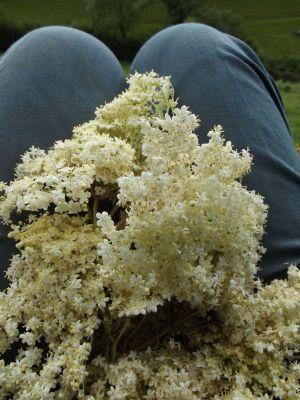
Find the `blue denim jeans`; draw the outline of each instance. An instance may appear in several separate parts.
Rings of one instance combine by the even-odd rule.
[[[200,144],[208,140],[206,134],[216,123],[224,126],[226,139],[230,140],[237,149],[248,148],[255,158],[251,173],[243,181],[249,190],[254,190],[263,195],[269,206],[269,213],[263,243],[267,250],[259,264],[259,276],[266,281],[285,276],[288,263],[300,263],[300,159],[294,147],[280,94],[276,85],[253,50],[242,41],[203,24],[189,23],[170,27],[158,33],[148,40],[138,52],[131,66],[131,71],[146,72],[152,69],[162,75],[170,75],[180,104],[186,104],[203,121],[197,132]],[[27,34],[10,47],[0,60],[0,142],[0,180],[7,181],[12,180],[14,167],[24,152],[32,145],[48,148],[56,140],[70,137],[74,126],[93,118],[95,107],[109,101],[126,87],[125,78],[120,64],[111,51],[101,42],[87,33],[67,27],[52,26],[35,30]],[[9,285],[4,275],[15,246],[6,238],[7,230],[1,226],[0,239],[0,290]]]

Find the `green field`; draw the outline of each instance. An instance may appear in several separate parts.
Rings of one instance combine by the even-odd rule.
[[[43,26],[52,24],[73,25],[73,24],[86,25],[90,23],[88,17],[85,12],[85,0],[53,0],[49,1],[45,0],[0,0],[0,9],[3,16],[8,20],[20,26],[25,25],[38,25]]]
[[[280,58],[287,56],[300,59],[300,37],[294,33],[300,29],[300,0],[211,0],[211,4],[216,4],[219,8],[228,10],[242,19],[246,31],[256,42],[260,51],[265,55],[274,58]],[[85,10],[85,0],[53,0],[49,1],[31,0],[0,0],[0,10],[7,20],[20,25],[40,25],[59,24],[86,27],[90,26],[90,19]],[[152,0],[150,4],[145,7],[140,19],[136,23],[133,29],[132,35],[141,35],[146,37],[165,26],[167,20],[164,6],[157,0]]]
[[[284,103],[294,140],[296,144],[300,145],[300,87],[300,83],[288,83],[278,82],[278,84]]]
[[[243,23],[246,32],[254,39],[263,55],[274,58],[291,57],[300,59],[300,37],[294,33],[300,30],[300,0],[259,0],[255,1],[247,0],[216,0],[215,2],[220,8],[230,10],[234,14],[240,17]]]

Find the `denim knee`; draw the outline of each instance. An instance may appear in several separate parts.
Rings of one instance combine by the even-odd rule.
[[[131,67],[131,73],[135,70],[142,72],[146,72],[147,68],[153,65],[153,53],[155,53],[155,63],[159,73],[165,74],[164,67],[168,66],[175,70],[186,70],[191,68],[191,64],[200,63],[207,66],[208,69],[212,67],[222,55],[223,50],[226,46],[227,38],[225,34],[210,26],[199,23],[184,23],[169,27],[157,33],[145,43],[139,51],[134,60]]]
[[[0,92],[5,101],[0,103],[1,134],[0,141],[2,148],[0,152],[0,160],[5,157],[5,171],[1,171],[0,176],[1,180],[8,180],[12,175],[14,165],[21,154],[33,145],[46,148],[53,144],[55,140],[69,137],[74,126],[87,121],[92,118],[96,107],[109,101],[125,88],[125,79],[121,65],[107,46],[89,34],[76,29],[60,26],[50,26],[37,29],[28,33],[7,50],[0,62]],[[8,155],[3,149],[3,145],[7,145]]]
[[[85,37],[86,33],[80,31],[72,28],[61,26],[47,26],[45,27],[37,28],[27,33],[11,46],[4,55],[4,58],[10,58],[15,55],[16,51],[21,52],[25,59],[25,61],[39,51],[39,55],[42,55],[48,59],[51,57],[53,48],[57,43],[65,49],[69,47],[71,49],[73,46],[76,51],[75,43],[81,36]],[[66,56],[66,52],[61,54]],[[58,50],[55,47],[55,52]]]
[[[35,68],[36,64],[43,65],[45,70],[50,71],[52,65],[55,70],[66,66],[66,62],[70,67],[70,62],[73,62],[72,68],[76,69],[81,68],[83,73],[87,73],[84,70],[87,66],[90,70],[105,69],[106,65],[110,66],[108,73],[122,75],[122,69],[117,59],[109,48],[103,43],[91,35],[87,33],[74,28],[59,26],[47,26],[30,31],[10,47],[3,57],[3,63],[17,61],[22,62],[23,68],[27,65],[31,68]],[[93,66],[92,60],[94,60],[97,65]],[[99,67],[99,56],[101,59],[101,64]],[[61,71],[62,74],[66,72],[66,69]]]

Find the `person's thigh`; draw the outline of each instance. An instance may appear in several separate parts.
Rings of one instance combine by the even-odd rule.
[[[208,140],[206,134],[214,125],[221,124],[225,131],[224,136],[238,149],[249,148],[254,157],[251,173],[245,178],[244,182],[248,189],[253,189],[264,196],[269,208],[268,218],[263,243],[268,251],[261,258],[259,276],[266,280],[284,276],[287,269],[287,263],[300,263],[300,160],[293,144],[280,95],[274,82],[253,50],[242,41],[208,26],[194,23],[172,26],[153,36],[139,51],[131,65],[131,74],[135,71],[142,73],[153,70],[161,75],[170,75],[175,89],[175,97],[179,97],[179,104],[187,104],[191,111],[199,116],[202,122],[197,134],[200,144]]]
[[[115,56],[104,44],[92,36],[76,29],[58,26],[52,26],[35,30],[29,33],[12,45],[0,59],[0,91],[1,95],[0,108],[0,181],[9,182],[13,177],[14,168],[20,157],[32,145],[47,149],[57,140],[71,137],[73,127],[89,120],[93,117],[96,107],[110,100],[124,89],[126,84],[122,68]],[[4,274],[14,245],[6,239],[7,230],[1,226],[0,231],[0,290],[7,286]]]

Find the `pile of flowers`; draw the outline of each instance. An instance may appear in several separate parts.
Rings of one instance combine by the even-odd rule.
[[[250,171],[252,157],[246,149],[238,153],[223,136],[221,126],[216,126],[208,133],[209,141],[199,146],[195,131],[200,121],[184,106],[178,109],[170,78],[151,74],[135,74],[128,79],[128,89],[112,101],[97,109],[95,119],[75,128],[71,139],[57,142],[47,151],[32,147],[23,157],[15,172],[15,179],[8,184],[1,183],[0,217],[11,228],[9,236],[15,240],[18,253],[13,256],[7,274],[11,284],[0,295],[0,398],[30,400],[50,399],[119,400],[226,400],[275,399],[296,400],[299,396],[300,367],[297,354],[299,350],[300,272],[294,265],[289,268],[288,279],[263,285],[256,276],[258,262],[264,250],[260,244],[266,219],[267,208],[261,196],[243,186],[242,177]]]

